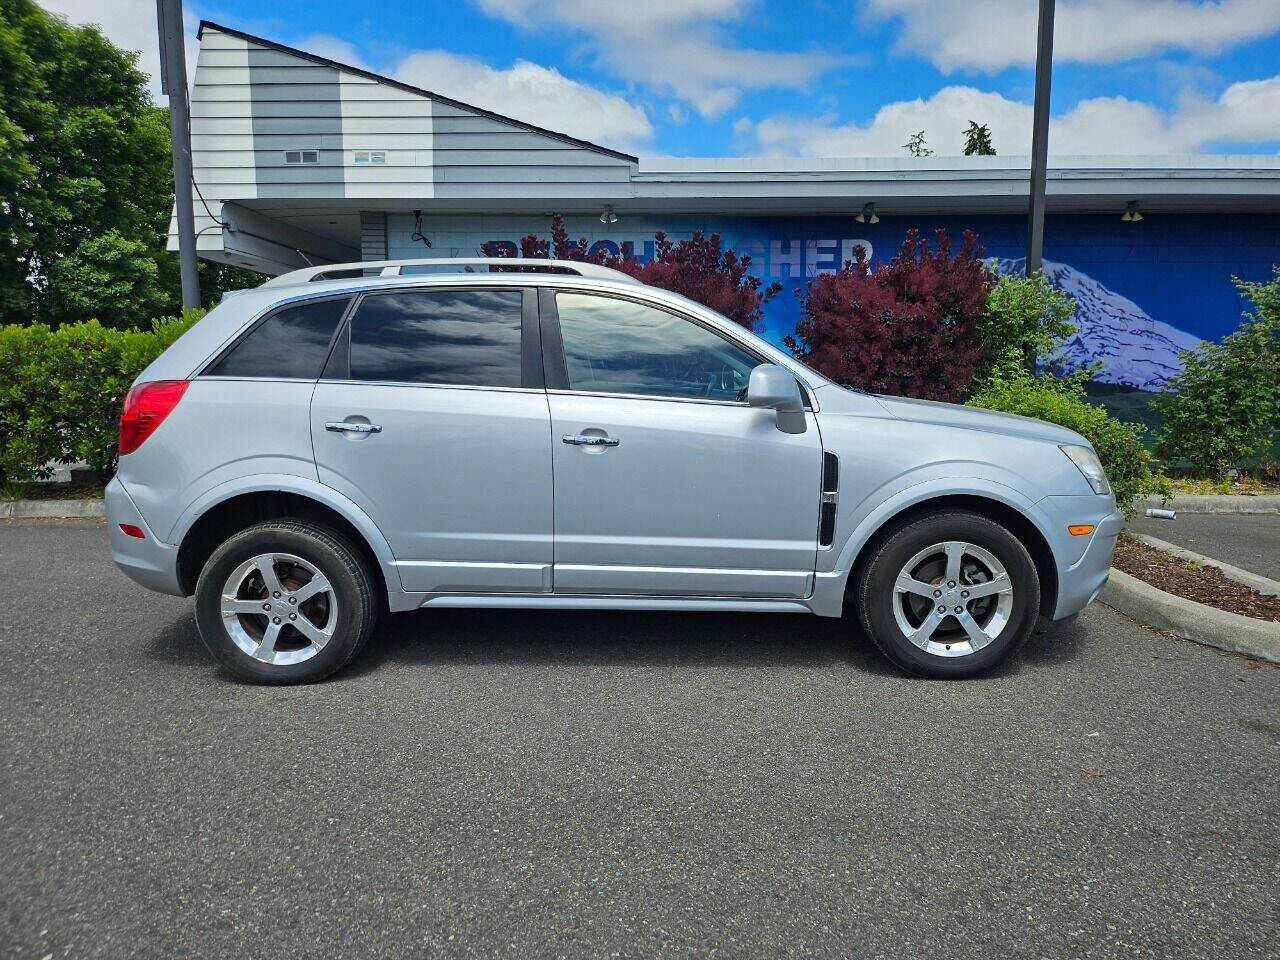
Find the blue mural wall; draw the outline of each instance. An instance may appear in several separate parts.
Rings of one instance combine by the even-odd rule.
[[[1046,222],[1045,271],[1053,282],[1076,298],[1078,334],[1067,347],[1073,361],[1102,364],[1101,381],[1148,390],[1158,389],[1180,366],[1178,352],[1205,339],[1218,340],[1238,325],[1243,306],[1229,278],[1265,279],[1280,258],[1280,215],[1162,215],[1153,213],[1136,223],[1122,222],[1117,215],[1051,215]],[[817,272],[837,269],[859,243],[869,249],[872,259],[893,257],[908,230],[915,227],[928,237],[939,227],[947,230],[956,246],[965,228],[977,232],[993,270],[1022,272],[1026,232],[1025,216],[989,216],[882,217],[878,224],[859,224],[851,217],[622,217],[617,224],[603,225],[594,217],[566,217],[571,237],[586,237],[591,246],[644,259],[652,256],[654,231],[662,230],[678,241],[698,229],[720,233],[726,246],[752,257],[754,271],[768,282],[781,281],[785,289],[766,306],[762,335],[774,343],[793,330],[801,311],[794,290]],[[411,216],[388,217],[388,251],[390,257],[471,256],[486,242],[514,243],[525,234],[549,235],[549,217],[424,217],[423,230],[432,248],[411,239],[414,227]]]

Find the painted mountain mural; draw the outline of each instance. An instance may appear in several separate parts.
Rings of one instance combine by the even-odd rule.
[[[1080,330],[1066,345],[1066,353],[1074,363],[1085,365],[1101,362],[1103,369],[1095,378],[1102,382],[1127,386],[1147,391],[1157,390],[1182,368],[1178,351],[1197,347],[1199,339],[1177,328],[1154,319],[1131,300],[1110,290],[1086,274],[1066,264],[1045,260],[1043,264],[1044,273],[1051,283],[1075,299],[1077,305],[1074,321]],[[992,258],[987,262],[997,272],[1024,276],[1026,259]]]

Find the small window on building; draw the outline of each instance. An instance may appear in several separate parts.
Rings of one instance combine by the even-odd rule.
[[[386,150],[356,150],[354,153],[354,164],[386,164]]]
[[[366,296],[361,303],[351,323],[350,378],[356,380],[500,387],[521,386],[521,292],[517,290],[471,290],[392,293]]]
[[[211,376],[317,380],[328,352],[333,333],[349,303],[349,298],[305,302],[279,310],[260,323],[204,372]]]
[[[289,150],[284,152],[284,161],[286,165],[309,164],[318,164],[319,159],[317,150]]]

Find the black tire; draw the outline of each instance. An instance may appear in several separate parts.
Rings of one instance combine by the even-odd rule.
[[[1003,661],[1023,643],[1035,628],[1040,600],[1040,583],[1034,563],[1023,543],[1002,525],[984,516],[961,510],[946,510],[911,518],[875,541],[866,561],[856,569],[853,597],[864,631],[889,660],[911,673],[938,678],[962,678],[984,673]],[[914,578],[937,587],[945,595],[939,599],[911,594],[895,595],[895,584],[900,571],[917,556],[949,541],[961,541],[986,551],[1005,568],[1013,593],[1001,627],[997,628],[998,597],[970,600],[961,599],[960,589],[981,585],[986,562],[975,555],[966,555],[969,564],[952,594],[938,563],[945,563],[945,553],[912,568]],[[973,646],[959,619],[933,604],[956,601],[981,629],[986,625],[996,634],[982,646],[960,656],[944,652]],[[899,623],[899,613],[907,627],[920,627],[936,613],[939,619],[933,634],[925,641],[935,653],[912,642]]]
[[[201,572],[195,590],[196,620],[202,640],[218,663],[239,679],[258,684],[299,684],[319,681],[344,667],[368,642],[380,608],[375,595],[375,578],[365,557],[342,536],[319,524],[298,520],[275,520],[256,524],[230,537],[213,552]],[[223,588],[230,576],[256,556],[273,553],[289,554],[304,561],[327,579],[332,591],[292,608],[301,614],[308,603],[312,614],[332,635],[319,647],[285,622],[278,632],[282,651],[315,649],[301,663],[267,663],[241,648],[224,622],[221,606]],[[236,617],[241,634],[252,640],[267,627],[268,615]],[[241,596],[261,594],[259,599],[272,603],[262,580],[253,581],[252,573]],[[275,572],[296,570],[305,578],[309,571],[285,563],[275,568]],[[289,585],[281,578],[287,600]],[[337,609],[330,614],[327,603],[332,602]],[[320,614],[314,614],[316,602],[320,604]]]

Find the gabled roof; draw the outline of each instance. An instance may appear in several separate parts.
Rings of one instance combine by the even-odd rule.
[[[207,20],[201,20],[196,37],[201,37],[206,28],[230,35],[254,44],[305,59],[320,65],[330,67],[489,118],[537,134],[630,163],[638,163],[637,157],[509,117],[469,104],[360,68],[339,62]]]

